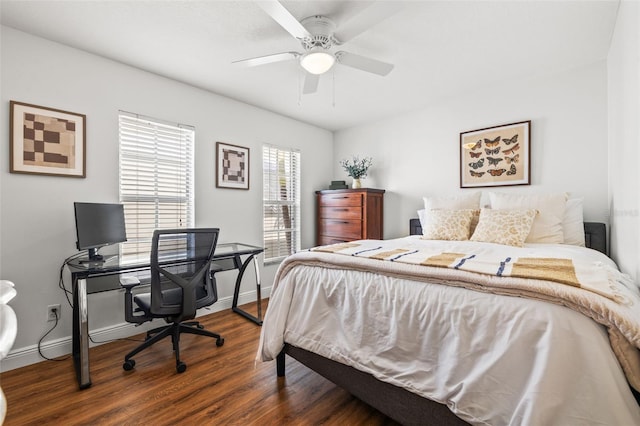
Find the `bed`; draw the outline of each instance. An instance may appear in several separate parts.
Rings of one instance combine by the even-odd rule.
[[[636,284],[624,277],[606,255],[605,225],[580,222],[586,248],[563,244],[524,244],[523,248],[476,241],[425,241],[420,220],[411,219],[409,237],[385,241],[366,240],[311,249],[289,257],[279,269],[262,330],[258,358],[264,361],[277,359],[277,375],[284,375],[286,353],[402,424],[542,424],[640,424],[640,411],[635,392],[640,382],[640,295]],[[536,259],[571,259],[578,282],[553,282],[541,276],[518,275],[521,265],[534,254]],[[497,277],[482,272],[497,258],[516,259],[503,266],[503,276]],[[599,286],[602,276],[610,277],[607,285]],[[447,263],[457,264],[460,268],[442,267]],[[484,251],[487,245],[498,251]],[[424,264],[425,252],[430,263]]]

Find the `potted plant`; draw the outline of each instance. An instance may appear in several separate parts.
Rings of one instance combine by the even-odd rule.
[[[362,159],[357,156],[353,156],[351,160],[341,160],[340,164],[349,176],[353,178],[352,188],[361,188],[361,179],[367,176],[367,172],[372,163],[371,157],[363,157]]]

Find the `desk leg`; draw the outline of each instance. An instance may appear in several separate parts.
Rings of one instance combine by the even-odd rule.
[[[74,302],[73,311],[73,332],[72,341],[74,365],[80,390],[90,387],[91,383],[89,371],[89,345],[87,300],[86,279],[79,279],[74,281],[73,286],[73,298]]]
[[[257,310],[259,323],[262,324],[262,317],[261,294],[261,281],[259,268],[257,259],[255,257],[253,261],[254,265],[256,280],[257,302]]]
[[[236,281],[232,306],[232,310],[242,316],[259,325],[262,325],[261,291],[259,269],[255,255],[250,255],[240,267]],[[241,282],[245,271],[247,267],[253,259],[256,272],[256,281],[258,314],[258,318],[239,308],[238,303],[239,294]]]

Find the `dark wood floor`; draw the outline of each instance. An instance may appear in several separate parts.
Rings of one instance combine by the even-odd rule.
[[[181,340],[181,358],[188,365],[187,372],[176,374],[170,340],[163,341],[137,355],[135,369],[127,373],[122,369],[123,355],[139,343],[122,339],[90,349],[92,387],[79,391],[71,359],[60,361],[46,361],[0,374],[0,381],[8,402],[8,411],[4,425],[132,425],[139,424],[162,425],[220,424],[301,425],[335,424],[346,425],[394,425],[391,420],[291,358],[287,359],[287,377],[276,378],[275,363],[254,363],[261,328],[228,310],[208,315],[199,319],[207,329],[221,333],[225,339],[224,347],[216,347],[215,340],[200,336],[184,335]]]

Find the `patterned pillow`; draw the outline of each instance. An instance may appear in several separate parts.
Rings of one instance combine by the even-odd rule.
[[[509,210],[481,209],[478,225],[470,239],[472,241],[487,242],[522,247],[531,230],[534,219],[537,214],[537,210],[533,209],[521,210]]]
[[[423,239],[436,240],[468,240],[470,235],[470,229],[471,223],[475,210],[431,210],[426,214],[425,221],[425,227],[423,230]]]

